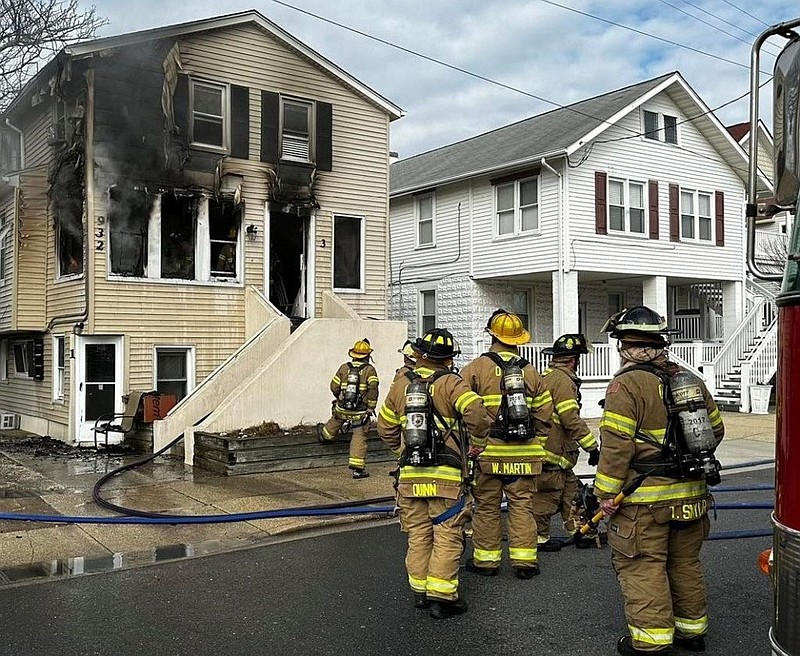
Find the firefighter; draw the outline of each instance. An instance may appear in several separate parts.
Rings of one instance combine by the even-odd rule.
[[[324,424],[318,424],[317,429],[318,439],[322,442],[332,441],[340,431],[345,433],[352,428],[352,435],[350,442],[348,466],[352,471],[352,478],[357,479],[367,478],[369,474],[364,467],[367,450],[367,435],[371,416],[374,414],[378,396],[379,380],[375,369],[370,362],[370,357],[373,350],[368,339],[364,339],[355,342],[354,346],[347,352],[352,361],[343,363],[332,378],[330,388],[335,398],[332,404],[332,417]]]
[[[534,496],[534,515],[537,522],[538,551],[558,551],[563,543],[549,537],[551,517],[559,511],[566,531],[571,537],[580,527],[580,516],[577,506],[579,483],[573,469],[577,462],[580,447],[589,453],[589,466],[596,466],[599,458],[599,444],[580,414],[580,387],[582,382],[578,374],[580,356],[593,350],[583,334],[566,334],[559,337],[552,346],[542,350],[543,354],[551,356],[550,366],[542,373],[544,382],[552,397],[553,407],[552,426],[544,444],[545,451],[543,471],[538,482],[538,488]],[[583,538],[579,546],[595,542],[593,538]]]
[[[477,457],[477,471],[474,491],[475,505],[472,523],[473,554],[467,565],[467,570],[485,576],[493,576],[498,573],[502,557],[502,527],[501,504],[504,493],[507,500],[509,560],[518,578],[528,580],[538,574],[536,524],[533,518],[533,497],[545,454],[540,439],[546,437],[552,412],[550,395],[536,369],[519,355],[518,345],[529,342],[530,336],[518,315],[500,309],[491,314],[485,330],[493,337],[490,349],[463,368],[461,375],[470,387],[481,396],[494,421],[486,447]]]
[[[405,375],[407,373],[414,370],[416,363],[416,354],[414,350],[413,342],[407,339],[402,348],[397,351],[403,355],[403,365],[397,369],[393,381],[394,382]]]
[[[477,442],[485,441],[491,421],[482,401],[451,368],[453,357],[459,352],[450,331],[435,327],[414,342],[417,355],[415,369],[393,383],[378,416],[378,434],[399,459],[396,488],[401,527],[408,535],[408,547],[405,563],[416,608],[429,608],[431,617],[441,620],[467,611],[467,605],[459,592],[458,572],[464,545],[463,528],[469,517],[470,505],[467,462],[468,430]]]
[[[619,639],[616,650],[624,656],[644,655],[668,652],[671,643],[690,651],[704,651],[708,620],[705,589],[699,557],[700,548],[709,531],[707,481],[717,483],[719,464],[711,455],[725,432],[720,413],[702,382],[666,359],[670,333],[664,318],[648,307],[636,306],[611,317],[604,330],[619,340],[618,349],[622,364],[607,388],[600,429],[601,449],[594,487],[608,521],[608,542],[612,549],[612,559],[623,594],[629,634]],[[639,476],[643,476],[641,487],[617,504],[614,497]],[[677,390],[677,380],[694,380],[690,390]],[[698,449],[699,441],[711,444]]]

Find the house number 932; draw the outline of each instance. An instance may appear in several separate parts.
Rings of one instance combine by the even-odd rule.
[[[98,226],[96,227],[94,232],[95,240],[95,251],[103,251],[105,244],[104,240],[105,234],[105,230],[102,226],[105,221],[104,217],[98,217],[97,222]]]

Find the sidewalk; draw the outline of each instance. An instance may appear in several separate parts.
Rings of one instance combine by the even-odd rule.
[[[163,525],[107,525],[0,521],[0,585],[32,578],[129,566],[189,555],[200,555],[257,545],[293,531],[386,517],[374,514],[327,518],[291,518],[217,524]],[[370,464],[368,479],[354,480],[345,466],[226,477],[185,466],[181,458],[164,455],[153,462],[113,478],[102,490],[103,497],[113,503],[142,510],[191,515],[225,514],[345,502],[391,496],[393,492],[389,471],[395,467],[393,463]],[[50,442],[43,448],[32,448],[0,431],[0,513],[82,516],[113,516],[92,501],[92,488],[100,476],[142,456],[98,454]],[[775,415],[724,413],[727,437],[716,453],[724,466],[774,457]],[[584,456],[575,472],[591,473]],[[590,426],[596,432],[598,420],[591,420]],[[378,505],[393,505],[390,500]]]

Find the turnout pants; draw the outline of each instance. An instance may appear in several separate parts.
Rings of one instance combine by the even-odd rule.
[[[507,500],[507,522],[509,557],[512,566],[516,568],[531,568],[537,564],[537,540],[536,523],[533,517],[533,496],[536,489],[538,476],[527,476],[509,477],[490,475],[479,470],[474,490],[475,504],[472,521],[473,535],[473,561],[476,566],[492,569],[499,568],[502,558],[502,526],[501,503],[504,492]]]
[[[450,601],[458,599],[458,576],[461,556],[464,548],[463,528],[469,518],[470,498],[465,499],[463,511],[435,526],[431,521],[456,504],[458,500],[435,497],[427,498],[397,496],[402,531],[408,534],[408,547],[405,562],[410,588],[417,593],[424,593],[431,599]]]
[[[707,515],[691,522],[670,522],[661,511],[670,509],[631,504],[620,508],[609,520],[608,542],[612,549],[612,560],[623,593],[626,617],[633,644],[638,650],[658,652],[667,649],[675,636],[690,637],[705,635],[708,623],[705,587],[698,553],[710,529]]]
[[[540,476],[537,490],[533,496],[533,511],[537,527],[538,543],[541,544],[549,540],[551,519],[556,513],[560,513],[565,530],[571,535],[580,527],[580,518],[575,503],[578,493],[578,481],[573,470],[558,469],[544,470]]]
[[[365,469],[365,461],[367,450],[367,434],[369,426],[369,422],[356,425],[360,419],[356,418],[352,420],[352,432],[350,440],[348,468],[356,470],[361,470]],[[322,432],[323,438],[330,441],[334,440],[345,421],[333,415],[326,423],[323,427]]]

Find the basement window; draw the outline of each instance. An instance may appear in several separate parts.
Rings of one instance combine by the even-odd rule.
[[[191,347],[156,347],[155,352],[155,389],[162,394],[174,394],[178,401],[185,397],[193,386],[193,370],[194,352]]]
[[[115,275],[134,277],[144,277],[147,262],[148,228],[150,209],[150,201],[144,190],[114,186],[109,191],[109,210],[108,215],[109,227],[111,272]]]

